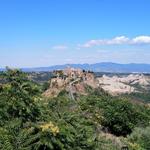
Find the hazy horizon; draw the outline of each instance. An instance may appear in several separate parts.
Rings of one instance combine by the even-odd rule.
[[[9,65],[11,66],[6,66],[0,67],[0,69],[3,69],[7,67],[14,68],[30,68],[28,69],[33,68],[43,68],[56,66],[71,65],[85,65],[85,64],[89,65],[100,64],[104,63],[108,64],[106,63],[110,64],[108,63],[123,65],[128,65],[133,64],[142,65],[140,64],[146,65],[150,65],[150,63],[133,63],[135,62],[124,63],[110,62],[98,62],[94,63],[64,63],[52,65],[48,65],[48,64],[45,66],[23,66],[19,67],[15,66],[11,65],[13,66]]]

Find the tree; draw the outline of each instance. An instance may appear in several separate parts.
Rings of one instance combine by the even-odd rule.
[[[105,119],[103,123],[102,124],[109,129],[110,132],[118,136],[126,136],[126,135],[131,133],[134,127],[138,126],[143,125],[145,126],[149,124],[149,119],[150,119],[146,111],[146,107],[142,106],[139,106],[128,101],[123,99],[114,99],[116,100],[111,100],[109,104],[106,108],[104,112],[104,115]],[[143,109],[143,111],[140,110]],[[144,109],[145,107],[145,111]]]
[[[5,82],[2,86],[0,93],[0,110],[1,114],[2,114],[0,119],[7,118],[7,120],[14,118],[20,118],[23,122],[31,120],[31,121],[35,121],[37,117],[38,117],[40,113],[38,108],[36,104],[39,99],[39,96],[40,92],[37,85],[30,81],[28,79],[25,73],[24,73],[19,70],[15,69],[16,70],[7,69],[3,76],[3,79]]]

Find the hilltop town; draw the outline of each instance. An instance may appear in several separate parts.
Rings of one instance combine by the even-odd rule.
[[[53,72],[53,79],[52,77],[49,83],[50,83],[49,89],[44,92],[45,97],[46,96],[54,96],[54,97],[58,95],[62,90],[66,90],[68,92],[73,99],[73,94],[75,93],[86,94],[86,86],[89,86],[93,88],[97,88],[99,86],[98,81],[95,77],[93,73],[93,72],[83,70],[79,69],[76,69],[68,67],[69,68],[67,68],[63,70],[57,70]]]

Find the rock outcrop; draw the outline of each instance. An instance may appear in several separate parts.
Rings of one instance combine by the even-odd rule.
[[[138,88],[137,90],[136,85],[138,85],[143,88],[144,88],[149,85],[150,85],[150,79],[142,74],[131,74],[127,76],[120,76],[122,77],[116,76],[111,77],[104,75],[102,77],[98,78],[99,83],[102,88],[106,91],[113,95],[115,95],[127,93],[138,92]]]
[[[97,88],[99,86],[98,81],[95,77],[93,73],[91,72],[79,69],[69,68],[69,67],[63,70],[57,70],[53,72],[54,76],[55,77],[51,78],[50,85],[49,89],[45,91],[43,95],[47,97],[56,97],[62,90],[66,90],[69,94],[72,99],[75,93],[78,94],[87,94],[86,90],[86,86],[89,86],[93,88]]]

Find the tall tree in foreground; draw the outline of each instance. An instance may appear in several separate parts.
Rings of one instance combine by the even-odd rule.
[[[28,121],[35,121],[39,114],[39,110],[36,104],[36,101],[38,101],[40,92],[37,86],[30,81],[28,79],[25,73],[24,73],[17,69],[13,70],[7,68],[7,71],[4,73],[2,78],[3,78],[4,83],[1,88],[0,91],[0,110],[1,116],[0,120],[2,121],[5,117],[5,121],[15,118],[20,118],[23,122]]]

